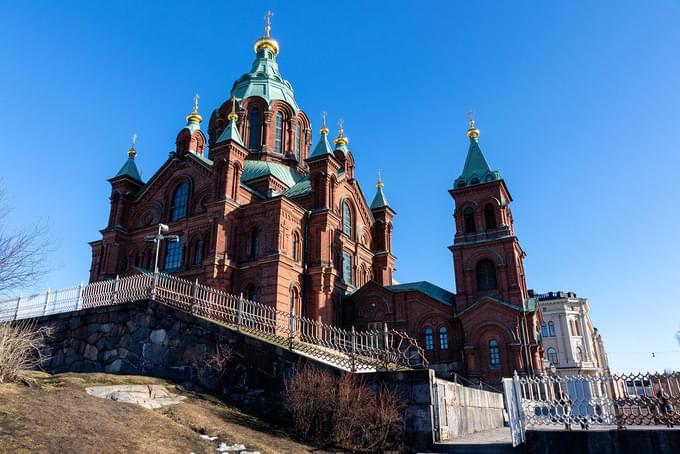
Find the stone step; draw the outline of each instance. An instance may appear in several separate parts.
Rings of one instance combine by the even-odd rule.
[[[515,448],[513,448],[511,443],[435,443],[432,448],[431,453],[471,454],[513,454],[524,453],[525,451],[522,445]]]

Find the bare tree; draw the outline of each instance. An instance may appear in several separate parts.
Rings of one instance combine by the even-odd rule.
[[[46,271],[46,260],[49,244],[47,236],[47,226],[43,224],[36,224],[23,228],[10,228],[9,223],[12,209],[8,206],[6,190],[0,181],[0,295],[4,295],[15,289],[29,286],[39,280]]]

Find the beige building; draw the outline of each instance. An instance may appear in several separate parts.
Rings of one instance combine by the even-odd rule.
[[[550,292],[543,294],[538,294],[539,306],[542,315],[541,336],[546,371],[554,370],[557,375],[586,375],[609,374],[607,356],[601,336],[593,325],[589,313],[589,306],[586,298],[579,298],[572,292]]]

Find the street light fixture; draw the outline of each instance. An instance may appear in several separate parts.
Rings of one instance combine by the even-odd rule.
[[[144,238],[146,242],[150,243],[154,243],[155,251],[154,271],[154,275],[157,275],[159,271],[158,264],[160,244],[162,240],[166,240],[169,242],[179,242],[181,238],[177,235],[163,235],[170,231],[168,226],[159,222],[157,235],[149,235]]]

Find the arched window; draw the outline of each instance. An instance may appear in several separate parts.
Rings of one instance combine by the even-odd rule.
[[[167,242],[167,248],[165,257],[164,270],[169,271],[175,270],[179,269],[182,265],[183,259],[182,255],[183,250],[182,245],[182,235],[179,236],[179,241],[175,242]]]
[[[342,229],[343,233],[351,237],[353,232],[353,226],[351,209],[348,201],[344,201],[342,209],[342,217],[343,227]]]
[[[249,257],[253,258],[257,256],[258,251],[259,233],[256,227],[251,231],[250,240],[250,244]]]
[[[256,287],[252,284],[247,287],[245,296],[247,300],[255,302],[257,298]]]
[[[556,335],[555,330],[555,326],[553,321],[549,321],[548,324],[548,336],[553,337],[557,336]]]
[[[277,111],[275,119],[275,152],[280,153],[282,152],[283,128],[283,114]]]
[[[293,260],[298,261],[300,260],[300,237],[298,233],[294,232],[292,236],[292,249],[291,251]]]
[[[188,183],[182,183],[175,189],[172,201],[170,221],[178,220],[186,217],[188,197],[189,187]]]
[[[500,368],[500,349],[496,340],[493,339],[488,342],[489,354],[489,364],[490,368],[495,369]]]
[[[583,361],[583,355],[582,350],[580,346],[577,346],[576,349],[576,361],[579,363]]]
[[[557,365],[558,363],[558,358],[556,349],[552,347],[549,347],[546,352],[546,354],[548,361],[552,364]]]
[[[348,251],[343,251],[342,256],[342,276],[345,283],[351,285],[353,284],[352,273],[352,256]]]
[[[194,241],[193,250],[193,259],[192,264],[195,266],[199,266],[202,264],[203,256],[202,258],[203,253],[202,248],[203,250],[203,241],[199,238]]]
[[[439,339],[440,349],[443,350],[447,350],[448,348],[448,332],[446,327],[440,327],[439,332]]]
[[[549,336],[549,333],[547,324],[544,322],[542,322],[541,327],[541,334],[544,338]]]
[[[486,230],[493,229],[497,227],[495,211],[491,203],[485,205],[484,211]]]
[[[479,178],[475,177],[473,177],[470,182],[472,185],[479,184],[480,181]]]
[[[294,149],[295,157],[298,161],[300,159],[301,139],[301,126],[299,122],[296,127],[295,140],[295,145]]]
[[[250,150],[256,150],[260,148],[261,142],[261,126],[262,128],[261,114],[258,108],[253,108],[250,112],[250,121],[249,142],[249,146],[248,144]]]
[[[492,261],[487,259],[483,259],[477,264],[476,269],[476,273],[477,287],[478,291],[485,291],[492,290],[497,288],[497,284],[496,273],[495,267]]]
[[[468,207],[463,210],[463,216],[465,233],[472,233],[476,232],[474,209],[472,207]]]
[[[299,293],[296,287],[292,287],[290,293],[290,312],[294,315],[301,316],[301,312],[300,303]]]
[[[424,342],[425,350],[430,351],[434,350],[433,334],[433,330],[431,327],[427,327],[424,331]]]

